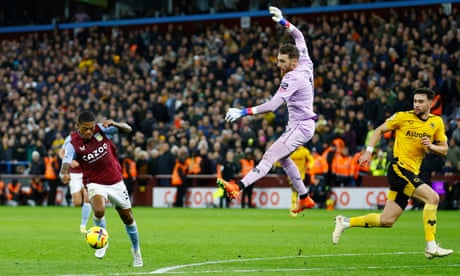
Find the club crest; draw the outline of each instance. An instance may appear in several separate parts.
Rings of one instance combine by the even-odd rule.
[[[100,142],[103,140],[103,136],[99,133],[96,133],[94,136],[97,141]]]

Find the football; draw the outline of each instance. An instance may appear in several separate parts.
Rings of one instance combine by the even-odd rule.
[[[103,228],[98,226],[94,226],[87,230],[85,237],[87,244],[91,247],[95,249],[99,249],[105,246],[108,242],[109,236],[107,231]]]

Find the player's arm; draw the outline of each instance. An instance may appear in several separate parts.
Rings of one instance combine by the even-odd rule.
[[[445,127],[443,122],[442,119],[439,119],[439,123],[436,123],[437,127],[434,134],[432,138],[432,140],[427,137],[422,137],[421,141],[424,146],[426,147],[426,151],[429,151],[437,155],[442,156],[446,156],[448,151],[448,146],[447,137],[445,133]]]
[[[62,162],[61,169],[59,175],[61,179],[61,180],[64,184],[68,184],[70,180],[70,173],[69,173],[75,152],[73,145],[70,143],[64,143],[63,147],[61,150],[60,154],[62,154]]]
[[[233,122],[244,116],[253,115],[274,111],[280,107],[283,103],[284,101],[282,97],[280,96],[278,92],[277,92],[269,101],[260,105],[252,107],[242,108],[230,108],[227,112],[225,118],[225,120],[229,122]]]
[[[103,127],[107,129],[107,128],[112,127],[112,126],[116,128],[122,133],[129,133],[132,131],[132,127],[128,124],[124,122],[117,122],[113,120],[109,119],[107,120],[106,120],[102,123]]]
[[[278,8],[273,6],[269,6],[269,11],[272,16],[273,21],[279,24],[287,30],[290,35],[294,40],[297,47],[299,51],[301,59],[306,59],[308,63],[311,63],[311,59],[309,55],[308,50],[304,36],[300,30],[293,24],[283,17],[281,10]]]
[[[362,154],[358,161],[359,165],[364,167],[368,165],[371,159],[375,145],[380,141],[382,134],[390,130],[387,126],[386,122],[385,122],[376,128],[373,134],[370,139],[365,152]]]
[[[446,156],[448,151],[448,146],[447,141],[440,142],[436,142],[432,143],[429,138],[429,137],[424,136],[426,137],[422,137],[421,141],[423,145],[427,148],[427,150],[437,155],[444,156]]]

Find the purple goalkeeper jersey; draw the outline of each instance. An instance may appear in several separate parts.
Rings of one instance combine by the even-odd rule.
[[[263,113],[276,110],[286,101],[289,115],[289,120],[288,125],[315,118],[317,116],[313,111],[313,101],[314,97],[313,84],[313,63],[310,58],[304,37],[300,30],[291,24],[289,31],[290,35],[294,38],[296,46],[299,50],[300,55],[297,67],[283,76],[280,86],[274,96],[267,102],[257,106],[256,105],[257,113]]]
[[[105,132],[115,129],[115,127],[103,128],[99,125],[96,125],[93,137],[89,140],[83,139],[78,132],[75,132],[70,135],[70,141],[65,146],[66,152],[62,163],[69,163],[74,159],[79,162],[83,172],[83,182],[85,185],[89,183],[94,183],[107,185],[111,185],[122,181],[122,170],[116,154],[116,149],[113,143],[107,136]]]

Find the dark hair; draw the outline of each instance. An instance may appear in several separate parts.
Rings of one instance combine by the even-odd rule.
[[[280,54],[287,54],[290,59],[299,59],[300,54],[298,49],[294,44],[290,43],[286,43],[281,46],[279,50]]]
[[[84,111],[80,113],[77,119],[77,123],[94,122],[96,121],[95,115],[92,112],[88,111]]]
[[[425,94],[429,100],[432,100],[434,98],[435,94],[435,93],[432,89],[425,87],[421,88],[417,88],[413,93],[414,95],[419,94]]]

